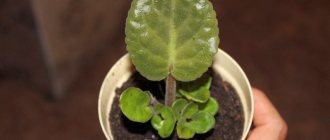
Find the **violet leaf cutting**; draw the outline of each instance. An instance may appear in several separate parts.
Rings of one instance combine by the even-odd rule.
[[[143,123],[150,120],[152,127],[156,129],[160,137],[165,138],[169,137],[172,133],[175,127],[178,137],[184,139],[192,138],[196,134],[205,133],[214,127],[215,123],[214,116],[218,113],[219,106],[216,100],[210,96],[211,77],[202,74],[210,67],[213,57],[217,51],[217,47],[219,43],[217,21],[216,16],[211,3],[207,0],[133,0],[126,22],[126,29],[125,27],[127,49],[129,54],[136,69],[141,75],[150,80],[155,81],[165,80],[165,105],[157,101],[149,92],[133,87],[129,88],[123,92],[120,98],[120,107],[124,115],[129,119],[133,121]]]
[[[170,74],[178,81],[189,81],[194,80],[202,75],[208,68],[211,65],[213,57],[217,51],[217,47],[219,43],[217,21],[215,12],[209,0],[133,0],[126,22],[126,30],[125,28],[127,49],[129,53],[133,63],[138,71],[145,77],[150,80],[157,81],[164,79]]]

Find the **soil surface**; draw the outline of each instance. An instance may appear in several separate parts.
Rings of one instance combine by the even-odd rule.
[[[218,114],[216,116],[216,124],[214,129],[205,134],[201,134],[195,135],[193,139],[196,140],[239,140],[242,136],[244,121],[244,117],[242,105],[236,92],[230,84],[222,80],[222,78],[212,70],[210,70],[204,74],[212,76],[211,96],[217,99],[220,106]],[[155,82],[149,81],[143,77],[139,73],[135,73],[127,82],[123,84],[121,88],[116,89],[116,95],[112,106],[110,118],[110,125],[114,140],[162,140],[157,133],[152,127],[150,122],[146,123],[139,123],[133,122],[127,119],[122,113],[119,107],[119,98],[121,93],[126,89],[133,86],[141,88],[143,90],[148,90],[155,95],[159,101],[165,100],[163,96],[164,90],[164,81]],[[174,132],[170,138],[167,138],[167,140],[177,140],[175,129]]]

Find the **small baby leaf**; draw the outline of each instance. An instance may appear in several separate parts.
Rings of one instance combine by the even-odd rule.
[[[183,109],[188,103],[188,101],[184,99],[178,99],[174,101],[172,105],[172,108],[175,114],[177,120],[178,119],[179,119],[181,115]]]
[[[219,109],[219,105],[217,101],[212,97],[210,97],[208,101],[205,103],[203,103],[199,104],[199,110],[202,111],[209,112],[211,115],[215,115],[217,113]]]
[[[177,124],[177,129],[176,127],[178,137],[182,139],[187,139],[192,138],[195,134],[195,132],[184,124],[186,123],[184,119],[183,118],[179,120]]]
[[[210,95],[210,91],[209,91],[212,79],[212,78],[205,75],[204,75],[196,80],[188,82],[179,82],[178,85],[178,92],[184,96],[188,99],[195,101],[195,102],[204,103],[207,101],[208,101]]]
[[[160,113],[164,107],[164,105],[163,104],[158,102],[159,101],[155,101],[152,106],[154,111],[154,114],[160,114]]]
[[[150,80],[157,81],[162,80],[170,74],[178,81],[189,81],[194,80],[202,75],[208,68],[211,65],[213,57],[216,53],[219,42],[217,21],[215,12],[209,0],[133,0],[126,22],[125,32],[126,36],[125,41],[127,45],[127,49],[129,53],[133,63],[138,71],[145,77]]]
[[[175,116],[171,108],[166,106],[165,106],[160,110],[160,114],[154,115],[151,120],[151,123],[154,129],[155,128],[157,130],[159,135],[163,138],[169,137],[172,133],[175,126],[176,120]]]
[[[123,92],[120,97],[120,107],[123,113],[129,120],[142,123],[146,122],[151,119],[151,118],[153,114],[151,109],[149,105],[150,101],[150,97],[148,93],[143,91],[138,88],[132,87],[130,87]]]
[[[188,139],[193,137],[195,133],[192,129],[186,126],[186,122],[196,113],[198,112],[198,106],[197,104],[192,102],[193,103],[186,104],[186,105],[182,110],[178,120],[177,127],[177,131],[178,137],[184,139]]]
[[[198,109],[198,105],[195,103],[189,103],[184,107],[180,116],[178,120],[177,127],[177,133],[179,138],[183,139],[187,139],[191,138],[196,134],[194,133],[202,134],[200,133],[205,133],[214,127],[215,123],[215,119],[214,119],[213,115],[208,112],[207,113],[208,109],[205,110],[207,111],[199,111]],[[213,111],[211,108],[210,111]],[[179,101],[182,102],[184,101]],[[212,104],[214,103],[209,103]]]
[[[195,132],[199,134],[205,133],[209,131],[210,129],[214,128],[215,122],[214,116],[210,114],[210,113],[202,111],[196,113],[191,117],[191,121],[185,123],[185,126],[189,128]]]
[[[192,102],[192,103],[187,104],[183,109],[181,117],[185,118],[189,118],[193,116],[194,114],[198,112],[198,106],[197,104]]]

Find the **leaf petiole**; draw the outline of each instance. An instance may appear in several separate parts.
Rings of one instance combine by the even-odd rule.
[[[172,75],[170,74],[169,74],[166,79],[166,88],[165,101],[165,105],[167,106],[171,106],[175,99],[176,95],[176,81]]]

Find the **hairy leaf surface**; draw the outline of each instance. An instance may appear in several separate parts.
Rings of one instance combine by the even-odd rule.
[[[202,75],[207,69],[211,65],[213,57],[217,51],[217,47],[219,43],[216,15],[211,3],[207,0],[133,0],[126,22],[126,40],[127,48],[133,63],[138,71],[145,77],[150,80],[156,81],[164,79],[170,73],[176,80],[183,81],[189,81],[194,80]]]

